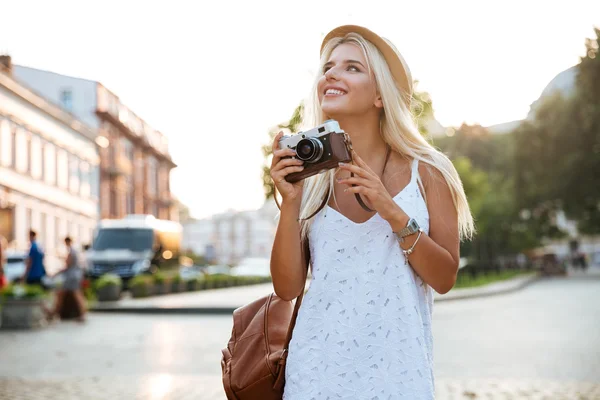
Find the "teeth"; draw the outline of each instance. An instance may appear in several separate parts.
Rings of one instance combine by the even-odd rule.
[[[326,94],[340,95],[344,95],[346,93],[339,90],[333,89],[328,89],[326,92]]]

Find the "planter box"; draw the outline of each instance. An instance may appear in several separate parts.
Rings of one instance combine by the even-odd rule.
[[[196,280],[190,280],[186,282],[185,282],[187,290],[188,291],[194,291],[199,290],[199,282]]]
[[[130,288],[131,293],[133,298],[146,297],[152,295],[153,290],[153,286],[149,285],[137,285]]]
[[[186,287],[186,283],[182,281],[178,282],[172,282],[171,287],[171,292],[174,293],[185,292],[187,288]]]
[[[99,301],[115,301],[119,300],[121,292],[121,288],[116,285],[106,285],[99,289],[98,289],[96,294]]]
[[[154,285],[154,289],[153,293],[156,295],[162,295],[170,293],[171,284],[169,282],[166,282],[162,283],[155,283]]]
[[[6,298],[0,307],[1,313],[1,324],[3,329],[32,329],[44,327],[46,326],[48,322],[44,311],[45,299],[14,299]]]

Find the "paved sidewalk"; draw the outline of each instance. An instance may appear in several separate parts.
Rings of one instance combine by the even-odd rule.
[[[100,312],[145,313],[151,314],[162,313],[195,314],[199,313],[208,314],[231,314],[235,309],[273,292],[272,283],[256,285],[206,290],[200,291],[149,297],[150,298],[135,299],[128,297],[116,302],[99,302],[90,310]],[[521,289],[539,279],[537,275],[533,274],[474,288],[453,289],[449,293],[442,295],[435,293],[435,301],[438,302],[489,296],[508,293]],[[307,287],[311,284],[307,280]]]
[[[219,377],[212,377],[193,375],[175,376],[168,374],[152,374],[139,377],[103,377],[81,378],[68,377],[43,379],[11,378],[0,377],[0,399],[20,400],[33,399],[91,400],[119,399],[136,400],[226,400]],[[470,400],[474,399],[523,400],[600,400],[600,384],[589,382],[559,382],[544,380],[467,379],[463,380],[439,379],[436,383],[436,400]]]

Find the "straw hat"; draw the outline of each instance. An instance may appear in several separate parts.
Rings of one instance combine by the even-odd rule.
[[[388,40],[381,37],[367,28],[355,25],[344,25],[336,28],[329,32],[325,37],[321,46],[321,55],[327,42],[333,38],[343,37],[350,33],[356,33],[360,35],[365,39],[373,44],[381,52],[389,67],[393,77],[400,89],[406,93],[408,99],[411,98],[413,90],[413,82],[410,70],[405,60],[393,44]]]

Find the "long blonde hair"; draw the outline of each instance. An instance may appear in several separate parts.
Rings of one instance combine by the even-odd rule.
[[[459,233],[461,239],[471,238],[475,230],[474,224],[467,199],[459,176],[451,161],[443,154],[437,150],[420,134],[409,108],[410,94],[401,91],[397,86],[383,56],[375,46],[357,33],[350,33],[343,37],[331,39],[324,48],[320,60],[321,70],[335,48],[342,43],[350,43],[358,46],[364,53],[369,69],[373,72],[377,86],[377,90],[383,101],[383,111],[380,122],[382,138],[394,151],[427,164],[439,171],[450,189],[455,207],[458,215]],[[331,169],[326,172],[306,179],[304,184],[300,218],[305,218],[317,210],[327,195],[332,196],[336,169]],[[318,75],[314,84],[311,98],[307,101],[302,126],[310,128],[321,124],[327,119],[320,106],[317,85],[322,75]],[[301,233],[303,239],[307,237],[312,220],[301,220]],[[419,177],[419,186],[423,189],[422,183]]]

